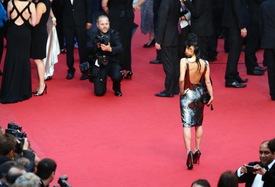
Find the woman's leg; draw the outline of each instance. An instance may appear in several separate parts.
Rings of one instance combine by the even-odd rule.
[[[45,87],[44,76],[45,70],[43,62],[41,59],[34,59],[35,64],[36,64],[38,75],[38,87],[37,89],[38,93],[42,93],[44,91]]]
[[[183,127],[183,138],[185,143],[187,155],[191,150],[191,127]]]
[[[195,153],[198,149],[199,151],[202,136],[203,132],[202,126],[196,126],[195,129],[196,139],[195,143],[195,147],[194,151]]]

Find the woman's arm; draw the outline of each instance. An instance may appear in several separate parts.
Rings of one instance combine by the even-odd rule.
[[[7,5],[7,16],[10,21],[10,17],[11,18],[10,12],[12,8],[12,3],[10,0]]]
[[[213,102],[214,97],[213,96],[213,88],[211,83],[210,74],[210,68],[208,63],[207,68],[205,75],[205,83],[210,96],[210,99],[208,103],[206,104],[209,105]]]
[[[102,1],[101,5],[104,12],[108,15],[109,14],[108,1],[110,0],[102,0]]]
[[[36,7],[36,25],[39,24],[40,20],[42,16],[46,11],[46,7],[44,3],[40,2],[39,2]]]
[[[34,3],[31,3],[30,7],[31,15],[29,21],[29,23],[33,26],[37,25],[36,24],[36,9]]]
[[[140,9],[140,6],[147,0],[139,0],[134,4],[133,5],[133,9],[135,10]]]
[[[186,64],[185,60],[187,59],[183,58],[182,58],[180,62],[180,69],[179,84],[179,90],[181,95],[184,95],[188,90],[189,89],[185,90],[184,89],[185,74],[186,72]]]

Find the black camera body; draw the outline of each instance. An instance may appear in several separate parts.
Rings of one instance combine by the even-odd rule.
[[[60,186],[61,187],[73,187],[67,182],[68,178],[66,175],[64,175],[60,177],[58,181],[58,183]],[[57,187],[59,186],[55,186],[53,187]]]
[[[16,148],[15,152],[19,154],[22,152],[23,147],[25,139],[27,136],[28,135],[24,132],[20,132],[22,131],[22,127],[21,127],[18,125],[14,123],[8,123],[8,127],[5,131],[5,133],[13,135],[19,142],[17,142],[16,147]]]
[[[98,51],[96,55],[98,62],[99,65],[103,65],[104,66],[108,65],[109,61],[108,54],[109,53],[101,50],[99,51]],[[96,37],[97,43],[102,43],[100,44],[108,45],[108,44],[110,41],[110,35],[108,34],[104,34],[102,35],[97,35]]]
[[[109,41],[109,35],[105,34],[106,35],[102,34],[104,35],[97,35],[96,37],[97,43],[102,43],[100,44],[108,45]]]

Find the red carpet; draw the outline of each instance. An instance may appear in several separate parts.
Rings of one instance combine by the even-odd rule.
[[[227,55],[223,52],[222,41],[220,41],[218,59],[215,63],[211,63],[211,74],[214,84],[214,92],[215,96],[214,111],[205,108],[204,133],[201,148],[202,154],[200,166],[195,165],[193,171],[188,171],[185,164],[186,158],[182,134],[179,105],[179,97],[169,98],[158,98],[153,95],[164,89],[164,73],[161,65],[152,65],[148,62],[156,57],[154,48],[146,49],[141,47],[147,42],[147,36],[142,35],[139,27],[133,39],[132,51],[133,63],[133,78],[122,82],[123,97],[115,97],[111,88],[111,81],[108,82],[108,91],[104,97],[96,97],[93,93],[93,85],[87,81],[79,81],[80,73],[77,69],[75,78],[71,80],[65,80],[66,70],[65,55],[59,55],[59,62],[55,67],[55,73],[53,79],[47,82],[48,88],[48,94],[41,97],[34,97],[26,101],[14,104],[0,105],[0,125],[5,128],[8,122],[14,122],[22,126],[31,142],[31,146],[41,158],[48,157],[55,159],[58,164],[56,178],[52,185],[57,184],[58,177],[63,174],[67,174],[69,178],[68,182],[75,187],[91,186],[96,187],[106,187],[110,186],[121,187],[171,187],[189,187],[193,180],[200,178],[207,178],[212,186],[216,186],[220,174],[226,170],[234,170],[251,160],[258,160],[258,148],[261,141],[274,138],[275,103],[270,100],[267,79],[267,74],[259,77],[246,75],[243,56],[240,58],[239,71],[242,77],[249,77],[248,87],[244,89],[232,89],[224,87],[224,77]],[[36,70],[32,63],[33,83],[33,90],[37,84]],[[257,54],[262,63],[262,50]],[[79,61],[77,54],[75,66],[78,69]],[[135,18],[139,24],[139,12]]]

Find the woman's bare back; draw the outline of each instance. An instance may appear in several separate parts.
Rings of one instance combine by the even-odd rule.
[[[29,20],[29,19],[31,16],[29,9],[30,8],[25,8],[28,6],[29,2],[30,1],[24,1],[14,0],[14,6],[11,1],[9,2],[8,7],[8,12],[10,15],[10,19],[13,20],[16,25],[22,25],[25,21]],[[21,17],[20,14],[21,14],[23,16]],[[22,19],[22,17],[23,17],[25,20]]]

